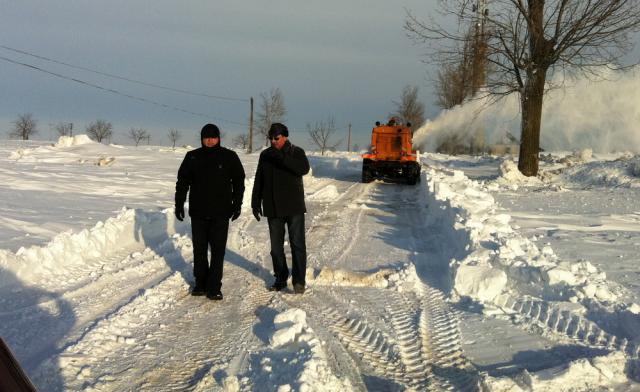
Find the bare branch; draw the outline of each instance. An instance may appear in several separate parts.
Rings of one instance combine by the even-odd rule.
[[[103,120],[96,120],[95,122],[91,123],[87,126],[85,131],[88,136],[92,139],[100,143],[104,140],[107,141],[111,139],[113,132],[113,127],[111,123]]]
[[[128,137],[134,141],[136,148],[142,140],[148,140],[150,139],[150,135],[147,130],[140,128],[132,128],[129,130]]]
[[[247,150],[249,145],[249,135],[247,134],[241,134],[233,138],[232,142],[234,146],[243,150]]]
[[[260,93],[261,103],[261,111],[257,113],[257,130],[264,138],[265,146],[268,145],[268,141],[267,137],[270,126],[274,123],[285,123],[286,109],[283,94],[279,88],[274,88],[268,93]]]
[[[389,114],[389,117],[398,116],[411,124],[412,129],[416,129],[422,125],[425,121],[424,114],[424,104],[418,100],[418,93],[419,87],[407,85],[403,88],[400,101],[393,101],[395,107],[395,111]]]
[[[14,137],[19,138],[23,140],[29,140],[30,137],[38,132],[36,128],[37,122],[34,118],[32,114],[28,113],[20,114],[17,119],[12,123],[14,124],[13,128],[9,133],[9,137]]]
[[[307,124],[307,131],[310,137],[310,141],[321,150],[321,154],[324,155],[325,151],[334,149],[342,143],[342,139],[334,144],[331,140],[337,131],[334,120],[331,116],[325,121],[316,122],[312,128],[311,124]]]
[[[172,148],[175,149],[176,143],[181,137],[182,136],[179,130],[174,128],[170,128],[168,132],[168,137],[169,139],[172,143]]]

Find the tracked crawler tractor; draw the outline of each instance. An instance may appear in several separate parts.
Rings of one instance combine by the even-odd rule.
[[[411,125],[407,123],[403,125],[397,118],[391,118],[386,125],[381,125],[378,121],[372,131],[371,148],[370,152],[362,155],[363,159],[362,174],[362,182],[367,183],[375,179],[398,180],[405,180],[408,184],[413,185],[419,181],[420,177],[420,167],[417,154],[412,145],[412,136]]]

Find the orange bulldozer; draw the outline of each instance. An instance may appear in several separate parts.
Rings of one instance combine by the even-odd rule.
[[[363,159],[362,174],[362,182],[367,183],[376,179],[393,180],[404,179],[409,185],[415,185],[420,179],[420,165],[418,161],[418,155],[412,145],[412,132],[410,123],[402,124],[397,117],[392,117],[384,126],[377,121],[372,131],[371,151],[362,155]]]

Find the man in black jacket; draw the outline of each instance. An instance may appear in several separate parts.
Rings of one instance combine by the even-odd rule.
[[[284,246],[285,223],[288,231],[292,255],[292,281],[295,293],[302,294],[305,289],[306,257],[305,230],[304,215],[306,211],[302,176],[308,173],[310,168],[305,152],[302,148],[292,145],[288,140],[288,130],[286,126],[280,123],[274,123],[270,128],[268,135],[272,146],[263,151],[259,158],[252,195],[252,208],[255,218],[259,221],[261,215],[267,216],[268,222],[275,281],[269,290],[274,291],[279,291],[287,287],[287,281],[289,273],[285,257]]]
[[[235,152],[220,145],[220,130],[215,124],[206,124],[201,131],[202,147],[188,152],[179,169],[175,197],[175,215],[181,222],[185,217],[184,208],[187,192],[189,192],[189,215],[191,219],[194,260],[195,286],[190,293],[195,296],[207,295],[210,300],[223,300],[221,291],[223,270],[223,263],[229,225],[229,219],[234,220],[239,217],[243,198],[245,173],[239,158]],[[211,247],[211,261],[209,265],[207,254]]]

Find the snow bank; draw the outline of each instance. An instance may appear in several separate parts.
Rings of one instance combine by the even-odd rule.
[[[507,185],[514,190],[518,188],[519,185],[538,185],[542,182],[536,177],[528,177],[523,175],[519,170],[517,166],[517,163],[512,160],[504,160],[500,165],[499,170],[500,176],[496,182],[503,185]]]
[[[640,155],[635,155],[625,154],[613,161],[595,161],[589,162],[579,165],[574,165],[563,170],[561,175],[564,180],[579,184],[584,186],[617,187],[640,188]]]
[[[283,392],[294,391],[343,391],[354,390],[348,379],[339,377],[334,374],[323,347],[324,343],[320,341],[311,327],[307,324],[305,311],[297,308],[291,308],[276,315],[273,321],[273,329],[269,340],[270,344],[267,349],[254,355],[253,360],[256,364],[249,374],[227,377],[223,382],[223,386],[228,390],[254,390]]]
[[[361,175],[362,165],[362,158],[358,155],[351,153],[334,153],[329,157],[322,157],[310,155],[309,158],[313,176],[320,177],[334,177],[338,171],[341,175],[354,176],[358,177]]]
[[[623,354],[618,352],[609,355],[587,359],[580,359],[572,362],[567,366],[555,367],[531,374],[526,371],[515,377],[486,378],[485,384],[488,389],[494,392],[543,391],[567,392],[572,391],[615,390],[624,390],[627,382],[626,372],[627,360]]]
[[[61,136],[58,140],[54,145],[54,147],[68,147],[72,146],[88,144],[92,144],[97,143],[92,140],[85,134],[82,134],[74,136]]]
[[[6,250],[0,251],[0,266],[4,269],[13,273],[23,281],[38,281],[37,276],[47,276],[53,274],[60,274],[72,267],[85,264],[87,260],[105,256],[115,249],[123,248],[135,242],[142,243],[148,246],[158,246],[177,232],[187,232],[189,224],[175,221],[172,209],[156,212],[123,208],[117,216],[95,224],[92,228],[83,230],[77,233],[65,232],[55,236],[46,246],[34,246],[27,248],[21,247],[15,254]],[[2,282],[3,271],[0,269],[0,282]]]
[[[458,249],[460,256],[450,261],[455,293],[463,297],[469,297],[486,305],[484,310],[491,313],[497,308],[504,312],[516,314],[523,319],[591,346],[617,350],[636,359],[640,353],[639,335],[640,317],[634,310],[639,309],[637,305],[630,305],[619,302],[604,274],[587,261],[575,263],[560,260],[549,246],[539,249],[536,245],[513,229],[510,224],[511,216],[497,214],[495,205],[491,196],[483,190],[483,185],[467,178],[460,172],[428,169],[427,178],[430,218],[441,221],[445,232],[450,226],[454,232],[445,234]]]
[[[46,153],[49,149],[46,147],[40,146],[33,148],[20,148],[10,153],[8,158],[11,160],[23,160],[26,158],[32,158],[31,156],[40,152]]]
[[[588,299],[602,301],[615,301],[615,297],[607,287],[606,276],[588,262],[574,264],[561,262],[550,247],[546,247],[541,250],[532,242],[515,231],[510,225],[511,216],[496,213],[495,203],[491,195],[483,190],[482,185],[465,177],[460,171],[449,172],[431,169],[427,175],[428,181],[430,204],[439,207],[431,210],[432,215],[437,212],[439,219],[451,222],[451,226],[459,233],[452,238],[457,238],[457,246],[464,249],[466,254],[462,258],[452,261],[456,293],[474,298],[483,302],[490,302],[503,291],[512,291],[518,294],[528,294],[552,301],[562,301],[569,300],[576,302]]]

